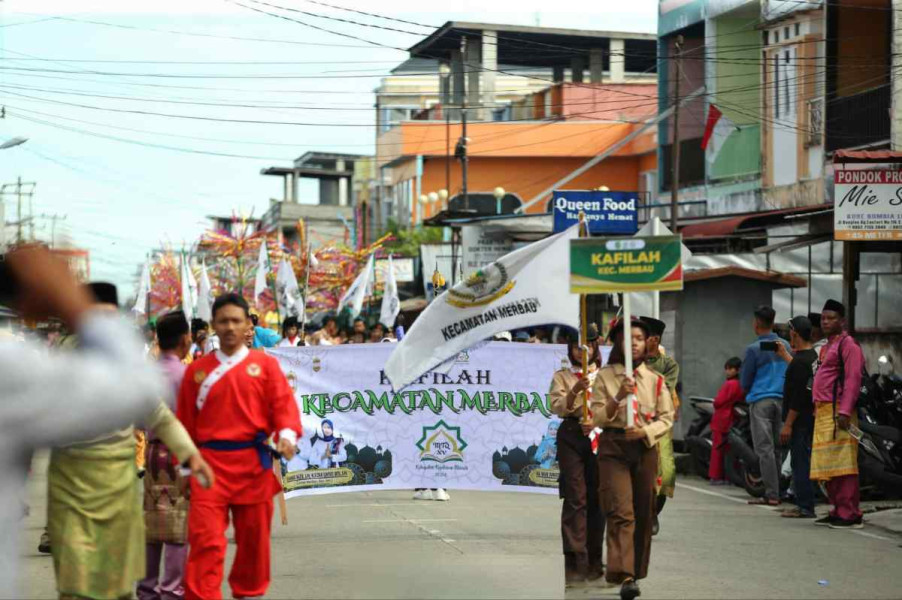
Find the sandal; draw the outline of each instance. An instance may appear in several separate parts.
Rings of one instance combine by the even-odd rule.
[[[776,506],[780,506],[780,501],[776,499],[760,498],[754,498],[748,501],[748,505],[757,505]]]

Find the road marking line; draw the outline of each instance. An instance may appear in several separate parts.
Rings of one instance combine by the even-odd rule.
[[[354,503],[334,504],[326,505],[325,508],[342,508],[365,507],[381,507],[404,506],[408,507],[413,506],[432,506],[436,505],[425,502],[406,502],[404,503]]]
[[[363,520],[362,523],[399,523],[397,522],[406,523],[429,522],[443,522],[458,521],[458,519],[410,519],[400,518],[398,519],[387,519],[367,520]]]
[[[677,482],[676,485],[677,487],[689,489],[702,494],[714,496],[749,506],[755,506],[766,510],[773,511],[777,510],[777,507],[775,507],[764,505],[749,505],[747,500],[735,497],[725,494]]]
[[[886,537],[866,532],[859,530],[851,530],[850,529],[851,533],[875,539],[886,541],[895,542],[896,540]]]
[[[688,489],[699,493],[718,497],[743,504],[748,504],[743,499],[730,496],[722,493],[716,492],[677,482],[675,486],[682,488]],[[852,533],[863,536],[884,541],[896,542],[894,539],[858,530],[847,530]],[[752,505],[772,511],[778,510],[774,507],[759,505]]]

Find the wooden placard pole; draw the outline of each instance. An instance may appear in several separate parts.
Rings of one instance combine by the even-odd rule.
[[[587,379],[589,375],[588,360],[589,360],[588,335],[587,294],[579,294],[580,310],[580,344],[582,355],[582,377]],[[589,408],[591,389],[587,388],[584,392],[584,400],[582,410],[582,422],[586,424],[591,423]],[[588,237],[588,227],[585,213],[580,210],[579,217],[579,238]]]

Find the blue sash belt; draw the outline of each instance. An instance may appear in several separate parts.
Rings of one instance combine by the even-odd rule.
[[[200,447],[218,451],[231,451],[252,448],[256,449],[260,463],[264,470],[271,470],[273,467],[273,457],[281,456],[267,443],[268,437],[264,432],[259,432],[252,441],[213,440],[200,444]]]

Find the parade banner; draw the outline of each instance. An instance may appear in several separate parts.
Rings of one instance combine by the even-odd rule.
[[[584,238],[571,240],[570,249],[570,289],[573,294],[588,294],[641,291],[678,291],[683,289],[682,250],[681,235],[621,238]]]
[[[836,169],[834,176],[834,239],[847,241],[866,240],[902,240],[902,170],[876,170]]]
[[[548,393],[553,372],[569,364],[566,346],[489,342],[459,354],[454,362],[424,375],[400,393],[393,393],[383,368],[395,344],[379,344],[278,348],[266,350],[279,361],[295,394],[302,416],[303,432],[295,459],[281,465],[286,497],[326,493],[400,489],[429,488],[557,493],[556,434],[559,421],[550,411]]]
[[[580,212],[585,214],[589,233],[595,235],[634,235],[638,229],[638,192],[558,190],[553,192],[553,229],[555,233],[565,230],[578,222]]]

